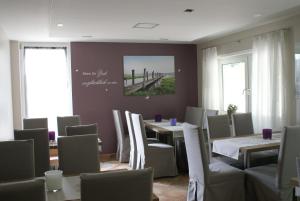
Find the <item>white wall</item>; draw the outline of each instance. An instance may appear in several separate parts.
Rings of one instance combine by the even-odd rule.
[[[22,129],[22,119],[24,111],[23,112],[24,108],[22,104],[25,101],[21,101],[23,100],[21,86],[21,81],[20,60],[20,43],[17,41],[10,41],[11,68],[12,90],[13,111],[13,127],[16,129]]]
[[[198,103],[200,107],[202,104],[202,88],[201,90],[202,82],[202,49],[210,47],[216,46],[218,51],[218,55],[229,55],[235,52],[243,51],[248,50],[252,48],[252,38],[256,35],[282,29],[290,28],[294,36],[295,48],[295,52],[300,52],[300,15],[295,16],[284,19],[268,24],[247,30],[219,38],[210,41],[197,44],[198,54],[198,81],[199,85],[198,90],[198,97],[199,102]],[[296,109],[299,114],[297,114],[299,117],[298,121],[300,121],[300,100]]]
[[[4,32],[0,26],[0,140],[14,139],[13,138],[13,119],[12,104],[11,83],[10,59],[10,54],[9,41],[6,36]]]

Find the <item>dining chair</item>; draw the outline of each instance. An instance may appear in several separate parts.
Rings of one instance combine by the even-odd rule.
[[[7,201],[46,201],[46,196],[45,183],[44,179],[34,179],[30,180],[18,181],[12,182],[0,183],[0,200]]]
[[[136,141],[134,133],[132,120],[131,115],[132,114],[128,111],[125,111],[125,114],[127,125],[129,135],[130,143],[130,151],[129,166],[133,169],[137,169],[137,148]]]
[[[252,119],[252,113],[234,113],[236,114],[232,114],[232,119],[233,129],[235,136],[240,136],[254,134],[253,124]]]
[[[57,119],[58,135],[61,136],[66,136],[66,126],[76,126],[81,124],[80,116],[78,115],[74,115],[72,116],[58,116]]]
[[[185,113],[185,117],[184,121],[188,123],[196,125],[200,127],[203,125],[203,117],[204,111],[203,109],[199,107],[195,107],[187,106],[186,109]]]
[[[58,149],[59,169],[62,170],[65,175],[71,174],[75,174],[87,172],[96,172],[100,171],[100,167],[98,147],[98,136],[95,134],[85,134],[87,135],[82,135],[66,136],[58,138]]]
[[[35,176],[34,159],[34,144],[33,140],[20,140],[16,141],[0,141],[0,159],[1,163],[0,168],[0,182],[2,182],[14,180],[31,179]]]
[[[117,143],[118,143],[117,147],[117,151],[116,155],[118,160],[119,158],[119,162],[123,163],[125,162],[129,162],[130,153],[130,144],[129,135],[125,135],[125,134],[121,117],[121,114],[119,110],[113,110],[113,114],[115,127],[117,136]]]
[[[78,125],[74,126],[68,126],[64,127],[66,128],[66,135],[69,136],[80,135],[93,134],[97,134],[98,136],[98,127],[97,123],[93,123],[95,124]]]
[[[229,121],[228,115],[219,115],[215,116],[207,116],[208,126],[208,130],[209,138],[212,139],[227,137],[231,137],[232,136],[231,133]]]
[[[187,197],[187,201],[245,201],[244,177],[244,173],[240,170],[230,166],[222,162],[218,161],[212,162],[214,163],[209,163],[208,154],[206,149],[203,135],[200,127],[186,123],[183,123],[183,132],[186,145],[186,149],[187,153],[189,170],[189,183]]]
[[[208,116],[217,116],[218,114],[218,110],[206,109],[204,110],[203,119],[203,124],[202,129],[204,129],[204,130],[208,128],[208,124],[207,119]]]
[[[143,169],[149,167],[153,167],[154,171],[154,178],[170,176],[177,176],[177,170],[176,161],[174,153],[174,147],[170,145],[161,143],[152,143],[148,144],[146,136],[145,128],[142,116],[141,114],[136,114],[132,113],[131,115],[135,137],[137,145],[137,169]]]
[[[299,144],[300,140],[300,126],[288,126],[290,127],[285,127],[281,141],[278,160],[278,164],[273,164],[264,166],[260,166],[251,168],[245,170],[246,176],[246,184],[247,200],[256,201],[266,200],[271,201],[293,201],[293,188],[290,184],[290,179],[297,176],[296,162],[296,158],[300,153],[300,148]]]
[[[47,128],[48,130],[48,119],[46,118],[24,118],[23,121],[23,129],[28,129],[43,128]]]
[[[35,176],[38,177],[44,176],[44,172],[49,170],[50,168],[49,144],[48,135],[48,129],[44,128],[38,128],[36,129],[35,129],[14,130],[14,136],[15,140],[24,140],[33,139],[34,143],[34,152],[35,172]]]
[[[152,201],[153,185],[153,168],[148,168],[141,170],[118,171],[114,172],[98,173],[90,174],[92,173],[85,173],[80,175],[81,183],[81,201],[96,201],[100,200],[115,201],[122,201],[126,200],[131,201]]]

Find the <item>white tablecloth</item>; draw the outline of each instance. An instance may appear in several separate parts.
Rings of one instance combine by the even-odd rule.
[[[270,139],[264,139],[263,140],[262,135],[255,135],[247,137],[239,137],[226,139],[214,140],[213,143],[213,147],[212,152],[220,154],[238,160],[239,156],[239,152],[240,148],[258,145],[268,144],[275,143],[279,143],[281,139],[281,133],[273,133],[271,141]]]

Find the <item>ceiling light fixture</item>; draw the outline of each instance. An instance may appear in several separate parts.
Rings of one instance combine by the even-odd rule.
[[[254,18],[258,18],[262,16],[262,14],[258,13],[253,15]]]
[[[61,23],[58,23],[57,26],[58,27],[62,27],[65,26]]]
[[[189,9],[185,9],[184,12],[186,13],[190,13],[194,12],[194,9],[193,9],[187,8]]]
[[[80,37],[84,38],[92,38],[94,36],[88,35],[84,35]]]
[[[160,25],[156,23],[138,23],[134,25],[133,28],[149,29],[152,29]]]

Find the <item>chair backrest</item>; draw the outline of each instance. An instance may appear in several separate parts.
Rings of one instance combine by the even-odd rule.
[[[124,142],[125,135],[122,121],[121,116],[121,114],[119,110],[113,110],[114,123],[115,125],[116,131],[118,142],[118,144],[119,142],[121,146]]]
[[[137,152],[137,148],[135,136],[133,128],[132,118],[131,117],[131,113],[129,111],[125,111],[125,113],[127,125],[130,141],[130,147],[131,151],[130,151],[132,156],[131,156],[133,161],[132,162],[132,168],[135,169],[136,169],[136,162]]]
[[[103,200],[110,201],[108,200],[117,201],[121,201],[125,200],[132,201],[152,201],[153,185],[153,171],[151,167],[146,169],[140,170],[122,171],[112,172],[93,174],[81,174],[81,201],[88,201]]]
[[[203,112],[204,112],[202,108],[198,107],[194,107],[188,106],[186,108],[185,115],[185,119],[184,121],[191,124],[196,125],[200,127],[202,127],[203,123]]]
[[[98,136],[98,127],[97,123],[93,123],[95,124],[82,125],[72,126],[66,126],[66,132],[67,136],[81,135],[92,134],[97,134]]]
[[[33,139],[34,141],[34,151],[35,171],[35,176],[37,177],[44,176],[44,172],[49,170],[50,165],[49,154],[49,146],[48,133],[48,129],[43,128],[40,128],[36,129],[15,130],[14,131],[14,136],[15,140],[22,140]]]
[[[34,161],[34,144],[33,140],[22,140],[18,141],[0,141],[0,159],[1,163],[0,168],[0,182],[14,180],[30,179],[35,176]]]
[[[280,189],[290,187],[290,179],[293,177],[297,177],[296,161],[296,157],[300,155],[300,148],[299,144],[300,140],[300,126],[292,126],[284,128],[283,135],[281,139],[281,143],[280,148],[278,159],[278,164],[277,187]]]
[[[198,181],[204,185],[207,180],[209,172],[208,163],[208,155],[205,144],[203,135],[200,128],[194,125],[189,124],[184,122],[183,127],[183,131],[187,154],[189,171],[189,175],[190,179],[194,179]]]
[[[232,122],[234,130],[235,135],[238,136],[253,134],[254,134],[253,124],[252,119],[252,114],[250,113],[235,113],[237,114],[232,114]]]
[[[46,192],[45,188],[44,179],[32,179],[34,180],[30,180],[14,182],[0,183],[0,199],[4,201],[46,201]]]
[[[131,115],[133,124],[133,128],[135,136],[137,146],[138,158],[139,156],[138,160],[140,164],[138,164],[136,165],[142,169],[143,169],[145,164],[148,153],[147,139],[144,125],[142,115],[140,114],[136,114],[132,113]]]
[[[216,116],[209,116],[207,117],[208,123],[208,129],[209,137],[212,138],[216,138],[229,137],[231,136],[231,132],[229,124],[229,120],[228,115],[220,115]]]
[[[23,121],[23,129],[28,129],[43,128],[47,128],[48,130],[48,119],[46,118],[24,118]]]
[[[81,124],[80,116],[79,115],[75,115],[73,116],[58,116],[57,119],[58,135],[61,136],[66,136],[66,126],[76,126]]]
[[[208,128],[207,117],[210,116],[217,116],[218,114],[218,110],[206,109],[205,109],[203,117],[203,124],[202,129],[206,129]]]
[[[96,172],[100,171],[99,157],[98,144],[98,136],[94,134],[88,134],[86,135],[67,136],[58,138],[58,149],[59,165],[59,169],[61,169],[65,175],[71,174],[75,174],[87,172]]]

